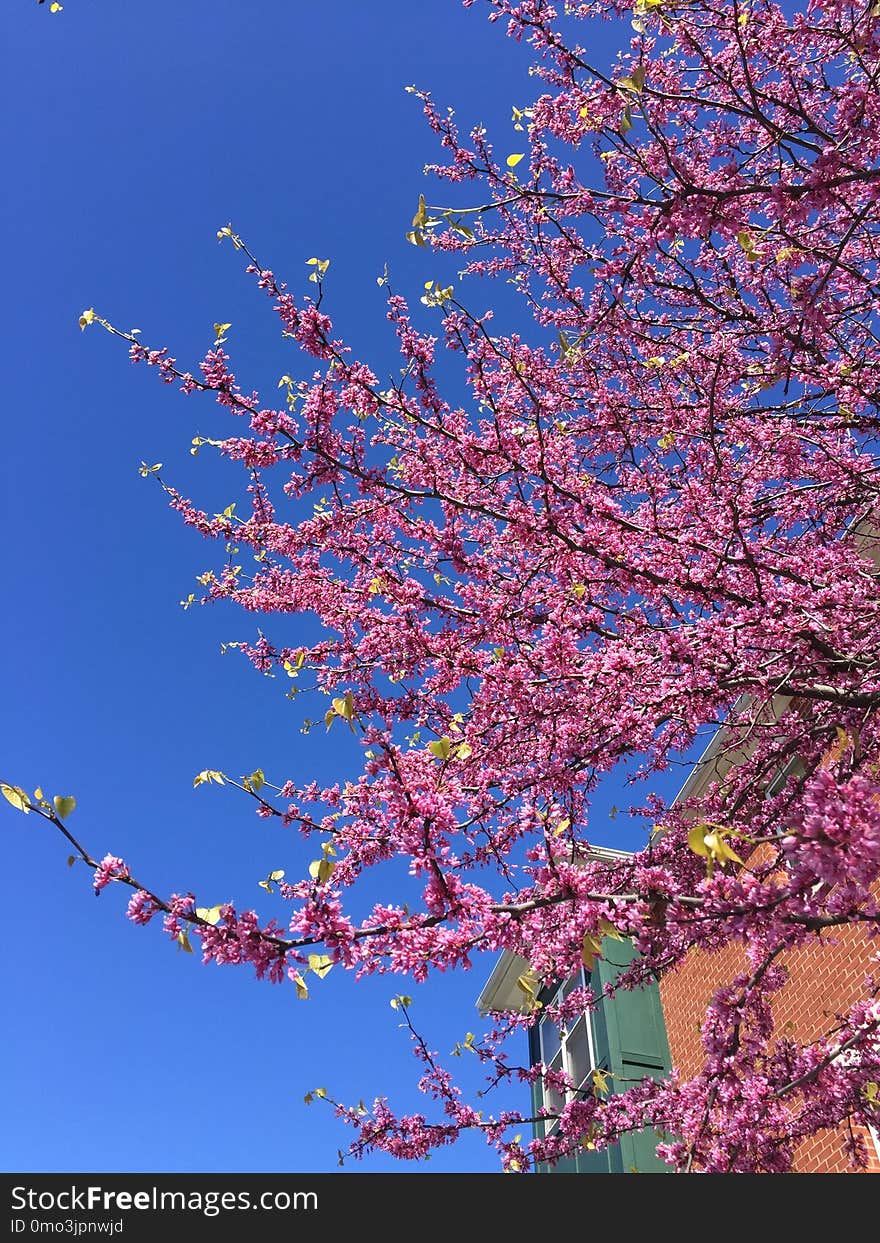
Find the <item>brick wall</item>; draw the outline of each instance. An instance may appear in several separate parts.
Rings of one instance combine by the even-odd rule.
[[[804,1041],[821,1035],[832,1025],[835,1012],[844,1011],[861,996],[869,958],[868,944],[862,927],[845,927],[824,938],[824,946],[795,949],[780,959],[790,972],[788,983],[775,995],[774,1014],[777,1032]],[[660,988],[673,1066],[687,1078],[697,1073],[703,1062],[699,1031],[708,1003],[716,988],[746,967],[741,947],[729,945],[712,955],[693,950],[681,967],[661,978]],[[796,1152],[795,1171],[805,1173],[851,1173],[838,1132],[826,1131],[804,1142]],[[880,1172],[880,1161],[870,1138],[866,1136],[871,1172]]]

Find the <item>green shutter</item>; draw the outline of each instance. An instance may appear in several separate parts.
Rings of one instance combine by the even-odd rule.
[[[658,986],[654,983],[635,990],[619,990],[613,997],[605,999],[595,1013],[594,1029],[598,1062],[611,1070],[615,1078],[612,1082],[615,1091],[622,1092],[634,1081],[646,1076],[665,1077],[669,1072],[671,1064]],[[655,1148],[660,1136],[651,1130],[622,1137],[617,1147],[618,1169],[622,1172],[669,1172],[670,1167],[656,1157]],[[606,938],[603,944],[603,956],[597,960],[593,975],[593,985],[597,991],[615,980],[637,955],[631,942]]]
[[[613,997],[602,999],[592,1015],[592,1027],[596,1060],[599,1067],[610,1070],[614,1076],[609,1085],[614,1092],[623,1092],[631,1083],[648,1075],[663,1078],[669,1073],[671,1064],[658,986],[653,983],[638,990],[620,990]],[[655,1148],[661,1136],[651,1130],[622,1137],[620,1143],[607,1150],[597,1152],[582,1150],[575,1156],[561,1162],[549,1172],[558,1173],[586,1173],[669,1172],[671,1168],[657,1158]],[[604,938],[601,958],[597,959],[590,981],[597,994],[612,981],[638,956],[631,942]],[[531,1063],[540,1060],[537,1025],[529,1031]],[[533,1109],[538,1110],[541,1102],[541,1089],[536,1083],[532,1088]],[[547,989],[541,1000],[551,996],[553,989]],[[549,1167],[541,1165],[538,1172],[547,1172]]]

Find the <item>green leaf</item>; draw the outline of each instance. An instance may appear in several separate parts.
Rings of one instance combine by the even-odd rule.
[[[178,947],[188,953],[194,953],[186,931],[183,930],[179,932],[177,937]]]
[[[631,110],[629,106],[624,108],[621,118],[619,130],[621,135],[625,135],[632,127]]]
[[[390,1000],[390,1005],[392,1009],[396,1010],[401,1007],[412,1007],[412,997],[408,995],[398,995]]]
[[[53,801],[56,813],[59,819],[64,820],[75,810],[76,804],[76,799],[72,796],[54,796]]]
[[[231,327],[231,323],[214,323],[215,339],[215,345],[222,344],[226,338],[226,334]]]
[[[429,743],[428,748],[429,752],[436,758],[442,761],[446,761],[451,754],[452,744],[451,740],[447,735],[439,740]]]
[[[211,908],[197,907],[195,913],[200,919],[212,925],[216,925],[219,921],[221,908],[219,904]]]
[[[515,153],[508,156],[506,160],[507,167],[512,169],[516,167],[524,157],[524,153]]]
[[[31,805],[25,791],[19,787],[12,786],[5,783],[0,783],[0,792],[12,806],[26,814],[31,810]]]
[[[308,956],[309,969],[322,979],[327,975],[334,965],[333,959],[329,956],[325,954],[317,954],[313,953]]]

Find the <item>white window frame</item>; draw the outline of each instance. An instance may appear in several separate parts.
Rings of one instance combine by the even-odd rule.
[[[564,1095],[548,1088],[542,1077],[541,1084],[541,1097],[544,1108],[559,1112],[567,1103],[578,1098],[585,1084],[589,1082],[594,1071],[598,1068],[592,1014],[589,1010],[580,1010],[568,1019],[564,1026],[559,1026],[547,1017],[542,1017],[538,1025],[538,1034],[540,1059],[545,1069],[555,1071],[562,1070],[572,1081],[574,1087],[565,1090]],[[587,1040],[588,1064],[585,1074],[578,1083],[575,1079],[573,1055],[569,1050],[569,1044],[581,1022],[584,1023]],[[546,1009],[556,1004],[569,992],[587,985],[585,973],[582,968],[578,976],[571,977],[558,986],[545,1004]],[[558,1035],[559,1048],[549,1061],[545,1059],[542,1029],[546,1027],[554,1029]],[[556,1118],[546,1118],[544,1122],[544,1134],[548,1136],[559,1123]]]

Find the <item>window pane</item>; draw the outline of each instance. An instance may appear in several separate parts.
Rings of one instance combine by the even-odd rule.
[[[587,1021],[585,1017],[581,1017],[569,1034],[566,1043],[567,1069],[575,1085],[581,1087],[593,1068],[591,1060],[591,1054],[588,1036]]]
[[[573,991],[584,986],[584,976],[583,967],[580,970],[568,979],[563,987],[563,994],[566,996]]]
[[[565,1105],[565,1093],[543,1084],[543,1099],[545,1107],[555,1113],[560,1113]],[[563,1070],[563,1059],[561,1049],[550,1064],[550,1069],[557,1072]],[[550,1132],[556,1124],[554,1120],[548,1120],[545,1124],[545,1135]]]
[[[559,1052],[561,1047],[561,1032],[550,1020],[543,1020],[540,1024],[540,1036],[541,1060],[548,1065]]]

